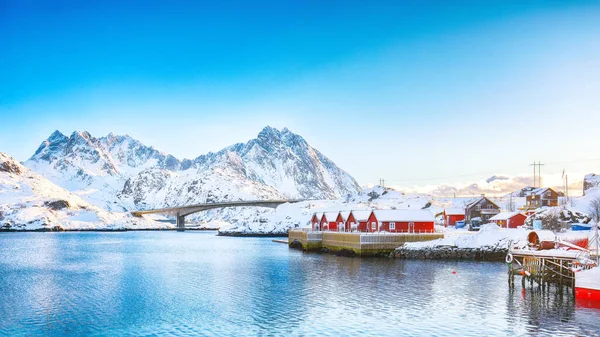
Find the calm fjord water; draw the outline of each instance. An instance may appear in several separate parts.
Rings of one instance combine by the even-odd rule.
[[[543,294],[528,290],[522,293],[520,284],[511,292],[507,284],[506,266],[498,263],[410,261],[348,258],[317,254],[305,254],[265,238],[242,238],[216,237],[214,232],[167,232],[63,233],[1,233],[0,238],[0,335],[50,335],[132,336],[157,335],[178,336],[277,335],[470,336],[534,335],[539,336],[600,336],[600,310],[576,307],[571,295],[552,292]]]

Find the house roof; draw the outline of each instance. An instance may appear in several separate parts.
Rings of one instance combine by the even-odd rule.
[[[344,222],[345,221],[348,219],[349,215],[352,212],[348,211],[341,211],[340,213]]]
[[[339,213],[340,212],[327,212],[323,213],[323,215],[329,223],[330,222],[335,222]]]
[[[541,195],[545,192],[549,190],[550,190],[556,193],[554,190],[548,187],[544,188],[537,188],[531,191],[530,191],[528,195]]]
[[[370,215],[372,211],[370,210],[364,210],[362,211],[351,211],[356,221],[366,221]]]
[[[449,209],[445,209],[446,216],[447,215],[464,215],[465,213],[465,209],[457,208],[447,208]]]
[[[426,210],[374,210],[373,212],[378,221],[384,222],[397,221],[419,221],[432,222],[435,220],[433,215],[430,211]]]
[[[323,213],[321,212],[317,212],[313,214],[313,216],[320,220],[322,217]]]
[[[481,201],[485,199],[486,200],[493,205],[499,208],[501,208],[493,202],[488,198],[484,196],[481,197],[475,200],[468,204],[467,204],[466,208],[472,207],[473,206],[477,204]]]
[[[497,214],[488,220],[494,220],[507,220],[517,215],[522,214],[519,212],[502,212]]]

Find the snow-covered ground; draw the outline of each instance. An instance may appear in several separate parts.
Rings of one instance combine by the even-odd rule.
[[[433,248],[440,246],[450,246],[460,248],[500,247],[507,248],[510,241],[515,243],[526,240],[529,231],[521,229],[508,229],[502,228],[494,224],[487,224],[482,226],[480,230],[476,232],[472,232],[465,230],[448,228],[446,229],[444,238],[430,241],[405,243],[404,247],[411,249]]]

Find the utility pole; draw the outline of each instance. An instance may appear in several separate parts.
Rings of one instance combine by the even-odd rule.
[[[530,166],[533,166],[533,170],[534,176],[533,180],[534,182],[534,189],[536,186],[536,165],[538,170],[537,178],[538,182],[538,186],[536,187],[541,187],[541,166],[542,166],[546,165],[538,161],[536,164],[535,160],[533,164],[530,164]]]
[[[530,166],[533,166],[533,188],[537,187],[536,186],[536,165],[535,160],[533,164],[530,164]]]
[[[567,204],[569,199],[568,188],[568,175],[566,175],[565,178],[566,194]]]

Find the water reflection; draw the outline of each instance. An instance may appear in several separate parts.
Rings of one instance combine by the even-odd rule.
[[[386,336],[409,335],[468,336],[499,335],[522,336],[599,335],[600,310],[579,307],[569,292],[554,289],[544,292],[527,288],[523,293],[519,283],[513,290],[508,285],[505,265],[498,263],[407,261],[384,259],[357,259],[299,252],[265,238],[224,238],[205,232],[176,233],[172,232],[122,233],[9,233],[0,236],[0,278],[3,283],[3,295],[0,299],[0,335],[216,335],[369,335]]]

